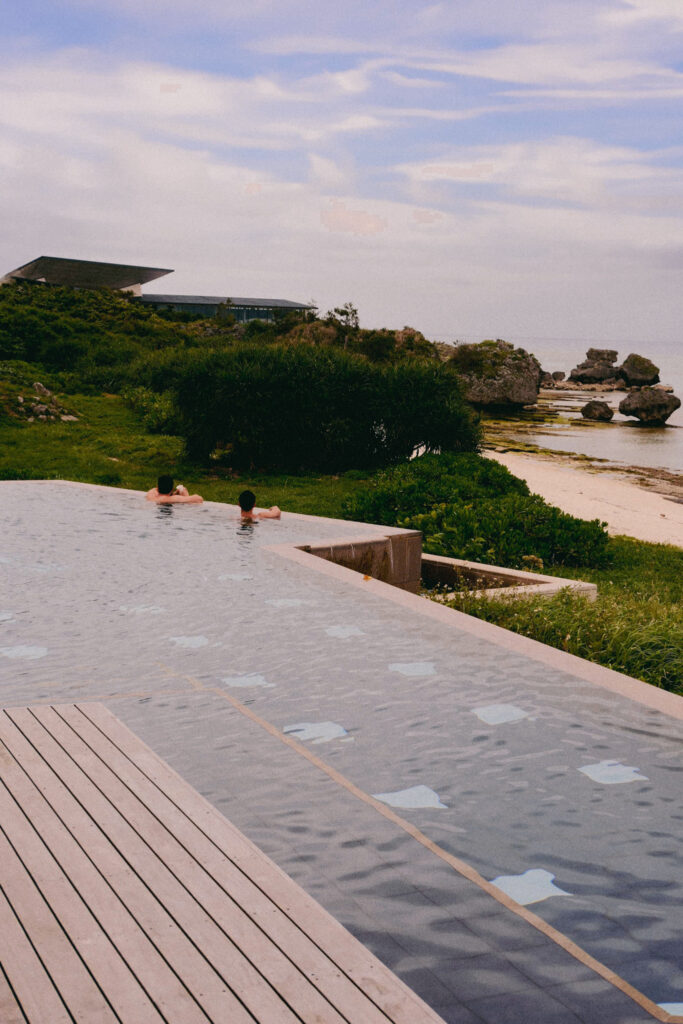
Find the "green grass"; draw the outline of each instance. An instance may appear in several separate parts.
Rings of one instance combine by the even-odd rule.
[[[624,537],[609,540],[607,568],[552,569],[555,575],[595,582],[598,586],[598,597],[595,603],[565,590],[554,598],[490,599],[469,595],[455,596],[444,603],[508,629],[655,685],[683,695],[683,550],[669,545],[652,544]]]
[[[64,479],[144,490],[154,486],[159,473],[168,472],[194,492],[201,493],[205,499],[235,504],[241,490],[248,488],[255,491],[260,506],[276,504],[289,511],[342,518],[342,504],[364,486],[366,474],[352,472],[339,476],[235,475],[219,466],[204,468],[187,462],[183,457],[183,444],[180,438],[146,432],[135,413],[127,407],[119,396],[90,396],[75,394],[59,396],[61,403],[80,418],[78,422],[28,423],[4,419],[0,421],[0,479]]]

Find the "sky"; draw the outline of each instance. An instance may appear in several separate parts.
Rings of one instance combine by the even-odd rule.
[[[174,274],[145,287],[148,292],[271,297],[315,302],[322,312],[349,301],[358,308],[362,326],[417,327],[433,340],[583,339],[590,344],[675,346],[680,336],[683,252],[683,0],[454,0],[450,2],[258,0],[3,0],[0,39],[0,274],[43,254],[174,268]]]

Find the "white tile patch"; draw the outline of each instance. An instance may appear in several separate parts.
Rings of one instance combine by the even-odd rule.
[[[13,621],[14,616],[11,612],[5,611],[0,611],[0,622],[4,622]]]
[[[673,1003],[661,1003],[657,1005],[672,1016],[683,1016],[683,1002],[675,1002]]]
[[[153,605],[147,605],[129,606],[123,605],[118,607],[120,612],[132,614],[158,614],[163,613],[165,609],[159,606]]]
[[[228,677],[223,677],[220,681],[228,686],[237,688],[250,687],[257,687],[272,688],[276,685],[267,681],[263,675],[253,673],[251,674]]]
[[[48,654],[48,649],[41,646],[35,646],[17,645],[19,646],[5,647],[0,648],[0,654],[7,658],[18,659],[35,660],[43,657]]]
[[[411,677],[421,677],[435,675],[436,671],[434,663],[430,662],[414,662],[410,663],[393,663],[389,664],[389,670]]]
[[[308,722],[299,723],[283,727],[283,733],[291,735],[302,741],[309,740],[315,743],[319,743],[328,742],[334,739],[345,737],[348,735],[346,730],[337,723],[328,721],[314,723]]]
[[[598,763],[584,766],[577,770],[589,777],[592,781],[604,784],[621,784],[641,780],[647,781],[648,777],[640,773],[638,768],[625,765],[619,762],[611,760],[606,760]]]
[[[401,791],[373,794],[374,798],[383,802],[393,807],[407,809],[434,808],[445,808],[449,806],[442,803],[437,793],[425,785],[417,785]]]
[[[348,626],[338,625],[325,628],[325,632],[328,636],[342,639],[346,639],[351,637],[364,635],[363,631],[358,626]]]
[[[490,725],[494,725],[518,722],[528,717],[528,713],[517,706],[505,704],[495,704],[493,705],[483,706],[473,709],[472,713],[475,715],[483,722]]]
[[[186,648],[200,648],[208,645],[209,641],[208,638],[202,635],[196,635],[194,636],[174,636],[169,638],[172,642],[181,647]]]
[[[527,905],[543,901],[553,896],[562,895],[573,895],[553,884],[555,875],[543,869],[530,869],[522,874],[515,876],[500,876],[492,880],[492,884],[501,890],[518,903],[522,905]]]
[[[220,575],[218,578],[219,581],[224,581],[228,580],[241,582],[251,580],[254,578],[252,574],[244,573],[237,572],[235,573],[228,573]]]

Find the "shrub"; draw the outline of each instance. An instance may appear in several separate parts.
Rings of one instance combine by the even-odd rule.
[[[548,504],[538,495],[507,494],[497,498],[480,500],[473,503],[454,503],[440,505],[423,514],[400,520],[400,525],[423,531],[426,552],[515,568],[524,568],[532,557],[542,560],[544,565],[562,565],[601,564],[605,561],[608,538],[605,525],[597,520],[587,521],[571,516]]]
[[[425,512],[437,505],[488,498],[510,493],[528,495],[529,491],[525,482],[514,476],[497,462],[474,453],[451,454],[445,453],[424,455],[400,466],[378,473],[369,488],[344,506],[345,518],[394,526],[400,519]]]
[[[297,472],[306,469],[322,472],[381,466],[410,457],[417,448],[471,451],[478,445],[478,428],[472,413],[462,400],[455,377],[438,366],[409,362],[387,367],[372,365],[367,360],[333,349],[275,344],[265,347],[243,343],[222,351],[197,352],[157,365],[146,381],[152,387],[173,388],[189,455],[205,460],[215,448],[223,448],[233,468],[267,468]]]
[[[143,387],[127,387],[122,392],[122,397],[126,404],[140,416],[146,429],[153,433],[173,434],[177,432],[178,426],[177,415],[172,394],[168,392],[158,393]]]

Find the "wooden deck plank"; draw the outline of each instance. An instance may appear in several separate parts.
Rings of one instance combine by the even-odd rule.
[[[3,886],[7,900],[11,905],[32,945],[38,948],[45,968],[39,972],[36,981],[41,987],[41,999],[50,999],[46,978],[48,974],[52,984],[63,998],[68,991],[69,1012],[74,1019],[85,1024],[117,1024],[117,1018],[80,958],[74,950],[48,904],[44,900],[21,861],[6,838],[4,832],[0,832],[0,862],[2,866]],[[28,987],[33,988],[34,978],[27,978]],[[71,1021],[71,1016],[65,1015],[56,1019]],[[9,973],[13,983],[16,975]],[[21,996],[23,1001],[26,991],[26,987]]]
[[[32,1024],[74,1024],[43,965],[21,927],[11,905],[5,896],[4,891],[0,888],[0,962],[12,983],[18,1004],[23,1009],[24,1015]]]
[[[337,965],[384,1013],[393,1024],[443,1024],[442,1019],[342,926],[262,852],[101,704],[82,704],[77,708],[135,764],[219,850],[229,850],[231,860],[303,931],[334,960]]]
[[[0,952],[0,1020],[5,1024],[26,1024],[26,1018],[23,1013],[10,986],[2,966],[2,956]],[[2,912],[0,910],[0,921]]]
[[[127,820],[126,790],[123,786],[111,801],[101,789],[101,771],[109,771],[78,736],[51,709],[43,709],[42,720],[28,709],[8,713],[12,719],[49,757],[50,764],[130,866],[147,889],[171,915],[173,920],[194,949],[187,955],[196,962],[184,983],[189,987],[194,984],[204,985],[203,1000],[209,1016],[225,1014],[224,993],[231,990],[254,1017],[277,1024],[298,1024],[300,1018],[290,1008],[279,991],[272,988],[231,938],[225,934],[187,891],[184,880],[180,883],[167,864],[167,847],[176,841],[170,836],[154,838],[161,846],[147,845],[137,832],[134,822]],[[316,1024],[326,1018],[315,1012],[308,1019]],[[213,986],[213,997],[206,989]],[[212,998],[217,999],[212,1009]]]
[[[168,990],[179,985],[132,918],[16,762],[3,768],[4,785],[0,784],[0,819],[9,840],[98,984],[107,994],[115,1013],[132,1020],[137,1013],[149,1024],[163,1024],[163,1019],[128,964],[149,958],[165,967],[156,990],[170,1011],[174,1005],[168,998]],[[129,954],[127,963],[114,941]],[[103,930],[102,921],[110,933]]]
[[[113,811],[99,794],[88,794],[82,774],[34,718],[28,714],[27,731],[36,749],[13,723],[7,712],[0,718],[1,738],[16,759],[26,770],[77,841],[85,849],[96,868],[115,887],[119,897],[169,966],[170,976],[175,975],[181,979],[190,978],[192,987],[197,991],[197,1000],[180,985],[170,993],[174,1000],[173,1019],[191,1024],[206,1024],[207,1020],[229,1019],[237,1024],[253,1024],[254,1020],[179,927],[168,912],[98,828],[93,825],[98,810]],[[68,783],[77,782],[75,788],[81,804],[64,782],[45,761],[36,757],[37,748],[65,771]],[[147,970],[149,961],[142,960],[134,966],[141,973]],[[17,711],[16,717],[24,721],[27,716]],[[146,976],[142,985],[149,990]],[[96,815],[91,821],[90,810]]]
[[[176,813],[176,821],[167,824],[159,815],[163,810],[159,793],[150,786],[157,798],[151,810],[136,795],[131,785],[139,774],[110,743],[101,751],[90,745],[82,747],[90,755],[105,756],[94,769],[89,756],[84,764],[75,744],[84,744],[85,740],[71,728],[65,716],[50,709],[40,709],[35,715],[58,740],[66,745],[83,769],[89,773],[100,789],[125,817],[141,838],[155,850],[163,851],[164,862],[223,931],[305,1022],[326,1020],[331,1024],[344,1024],[345,1020],[300,969],[293,949],[287,954],[273,940],[271,929],[263,930],[247,911],[233,898],[234,893],[218,884],[203,856],[194,857],[183,844],[198,834],[196,828]],[[358,1011],[363,1011],[367,1024],[387,1024],[385,1015],[372,1016],[372,1005],[358,997]],[[95,745],[103,746],[101,734],[79,712],[74,710],[78,724],[93,735],[89,737]],[[229,862],[226,856],[204,841],[219,869]],[[293,938],[310,942],[292,927]],[[124,768],[124,781],[116,773],[115,768]],[[117,755],[119,762],[116,766],[109,760]],[[324,967],[320,955],[318,967]],[[333,968],[328,959],[326,969]]]
[[[42,708],[35,711],[35,717],[64,748],[139,837],[162,861],[169,874],[168,883],[172,886],[171,878],[182,886],[174,898],[174,916],[196,943],[207,950],[206,956],[226,977],[252,1012],[268,1014],[265,1019],[274,1019],[274,999],[283,1000],[292,1010],[296,1018],[311,1024],[346,1024],[334,1008],[299,972],[272,941],[224,892],[199,863],[192,858],[173,835],[130,791],[116,775],[52,708]],[[143,877],[149,886],[158,885],[158,877],[152,877],[147,863],[150,859],[146,850],[142,865],[136,860],[136,870],[148,871]],[[254,968],[272,985],[275,995],[269,996],[265,985],[261,984],[261,994],[255,989]],[[150,870],[158,875],[158,865],[155,861]],[[238,987],[243,974],[242,987]]]
[[[59,707],[58,713],[118,777],[118,787],[112,787],[105,773],[98,776],[98,783],[119,808],[127,806],[126,816],[149,843],[164,843],[164,859],[182,877],[194,895],[205,907],[213,902],[212,914],[224,930],[238,929],[240,946],[287,998],[303,1020],[308,1020],[312,1012],[322,1012],[326,1003],[313,1001],[310,986],[324,992],[332,1006],[343,1006],[345,1015],[364,1024],[387,1024],[387,1017],[340,969],[336,963],[270,901],[259,888],[229,860],[229,850],[221,851],[151,782],[75,707]],[[340,1022],[346,1019],[327,1004],[327,1019]],[[41,721],[48,721],[47,710],[35,711]],[[281,962],[279,972],[273,970]]]

